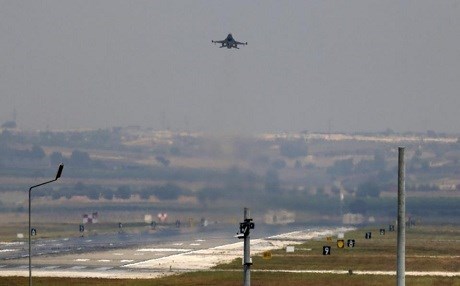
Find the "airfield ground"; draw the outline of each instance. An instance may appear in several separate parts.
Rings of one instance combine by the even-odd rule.
[[[378,226],[347,232],[344,239],[355,239],[356,247],[339,249],[336,244],[337,237],[333,237],[333,241],[327,241],[324,237],[305,241],[295,246],[295,253],[287,253],[285,248],[271,251],[271,259],[264,259],[261,253],[253,256],[253,263],[251,277],[252,285],[395,285],[396,253],[396,233],[386,231],[385,235],[380,235]],[[460,231],[457,226],[418,226],[414,228],[407,229],[406,241],[406,285],[460,285]],[[88,278],[60,278],[34,277],[34,285],[130,285],[238,285],[242,283],[242,273],[241,258],[236,258],[231,263],[221,264],[210,269],[191,272],[171,271],[175,274],[154,279],[114,279]],[[0,285],[27,285],[28,277],[0,277]],[[322,256],[322,248],[325,244],[332,246],[331,256]],[[372,239],[366,240],[363,234],[372,230]],[[351,269],[353,274],[348,274]]]

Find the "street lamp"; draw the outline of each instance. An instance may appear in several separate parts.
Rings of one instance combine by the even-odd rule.
[[[63,169],[64,165],[61,163],[58,168],[58,170],[55,179],[42,183],[33,186],[29,188],[28,204],[29,206],[28,220],[29,224],[29,232],[28,237],[29,237],[28,241],[29,249],[29,286],[33,285],[32,284],[32,279],[31,258],[31,192],[33,188],[41,186],[55,181],[59,179],[61,176]]]

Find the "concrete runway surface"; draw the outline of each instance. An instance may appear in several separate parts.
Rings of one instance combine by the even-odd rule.
[[[234,225],[211,225],[205,228],[199,228],[192,230],[167,229],[153,233],[148,232],[140,233],[117,233],[98,235],[87,237],[76,237],[57,239],[47,239],[33,240],[32,249],[32,276],[61,277],[136,278],[151,278],[183,272],[208,269],[218,264],[228,262],[243,255],[243,242],[235,237],[237,229]],[[340,232],[345,232],[351,229],[338,227],[310,228],[299,226],[279,226],[257,225],[251,236],[251,255],[256,255],[271,249],[277,249],[292,245],[299,244],[307,240],[315,238],[335,235]],[[16,242],[0,242],[0,276],[28,276],[28,240]]]

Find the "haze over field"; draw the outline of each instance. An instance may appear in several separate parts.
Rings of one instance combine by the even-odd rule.
[[[361,131],[393,129],[398,132],[435,130],[441,132],[459,132],[456,122],[460,120],[459,106],[460,34],[460,3],[455,1],[212,1],[6,1],[0,0],[0,122],[14,119],[16,109],[18,127],[25,129],[105,128],[115,126],[140,125],[146,127],[226,133],[244,133],[312,130],[322,131]],[[220,49],[210,41],[223,39],[231,31],[237,40],[250,43],[239,50]]]

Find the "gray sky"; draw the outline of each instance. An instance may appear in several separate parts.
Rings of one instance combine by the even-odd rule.
[[[146,127],[226,133],[239,133],[294,131],[338,131],[380,131],[390,128],[396,131],[426,131],[459,132],[460,111],[460,1],[341,1],[318,0],[314,1],[118,1],[114,0],[88,1],[0,1],[0,122],[11,120],[16,109],[18,127],[28,129],[99,128],[134,125]],[[238,41],[247,41],[249,45],[237,50],[220,49],[210,41],[223,39],[230,31]]]

